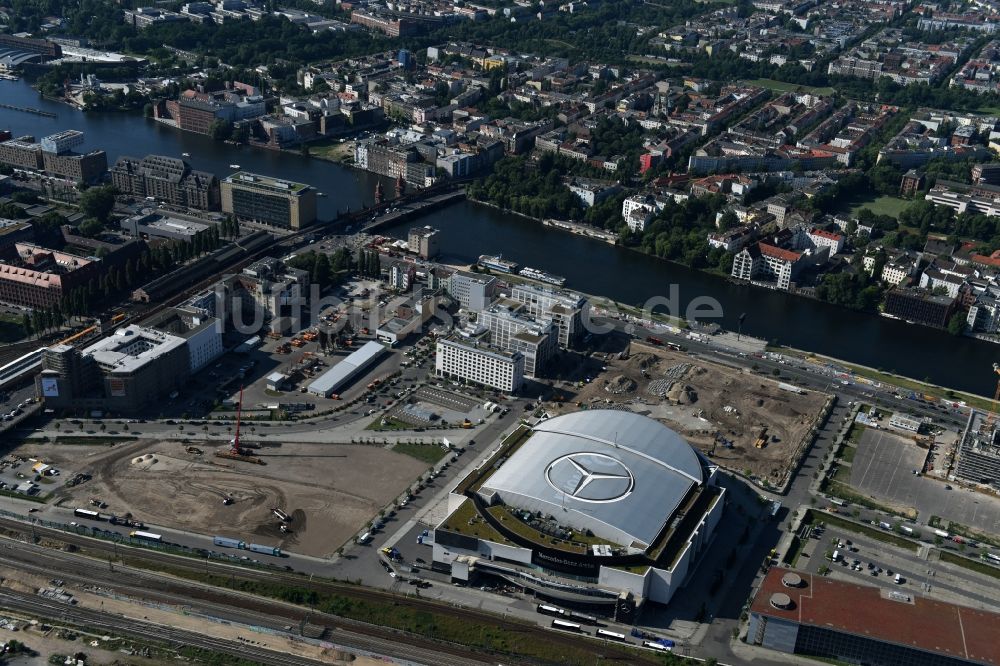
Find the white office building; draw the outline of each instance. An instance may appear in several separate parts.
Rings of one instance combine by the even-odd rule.
[[[524,378],[524,355],[519,352],[510,352],[455,338],[451,338],[437,341],[435,371],[437,376],[450,379],[458,379],[494,388],[498,390],[513,393],[521,388]]]
[[[448,284],[448,293],[459,303],[461,307],[470,310],[481,310],[486,308],[491,301],[497,279],[491,276],[461,271],[457,271],[450,276]]]

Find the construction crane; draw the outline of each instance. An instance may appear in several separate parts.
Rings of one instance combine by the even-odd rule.
[[[243,388],[241,385],[237,414],[236,430],[228,451],[217,451],[215,456],[219,457],[258,464],[264,464],[264,461],[242,446],[240,440],[241,415],[242,411],[243,395]]]

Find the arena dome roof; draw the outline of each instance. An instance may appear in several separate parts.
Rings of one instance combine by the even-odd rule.
[[[703,459],[680,435],[653,419],[630,412],[611,410],[590,410],[559,416],[542,422],[533,427],[531,435],[483,484],[477,493],[488,501],[499,501],[511,507],[554,516],[559,525],[581,531],[589,530],[600,537],[624,546],[648,548],[675,513],[693,487],[702,485],[705,479]]]

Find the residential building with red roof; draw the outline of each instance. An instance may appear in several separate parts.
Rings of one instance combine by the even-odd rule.
[[[957,666],[961,664],[1000,666],[1000,614],[920,597],[908,590],[873,587],[773,567],[764,579],[750,607],[748,642],[776,650],[847,663],[861,663],[876,666],[903,664],[910,666]]]

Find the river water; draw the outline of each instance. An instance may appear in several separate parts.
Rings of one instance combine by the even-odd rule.
[[[566,277],[568,287],[637,306],[656,296],[668,297],[675,284],[681,314],[694,297],[713,297],[721,306],[723,317],[717,321],[727,329],[737,330],[739,315],[746,313],[743,332],[791,346],[981,394],[992,395],[996,383],[991,364],[1000,357],[1000,346],[967,338],[954,338],[945,332],[852,311],[788,294],[744,286],[598,241],[543,227],[532,220],[465,201],[430,213],[418,221],[442,229],[441,250],[450,257],[471,262],[481,253],[495,254]],[[354,209],[372,202],[377,176],[334,164],[293,154],[225,145],[203,136],[180,132],[133,113],[86,114],[63,104],[45,101],[25,82],[0,81],[0,102],[43,109],[59,115],[53,119],[0,108],[0,129],[10,128],[15,136],[32,133],[38,138],[67,128],[85,131],[85,148],[106,150],[110,166],[122,154],[140,157],[150,153],[179,156],[186,151],[193,167],[226,176],[230,163],[239,163],[244,169],[311,184],[329,196],[318,199],[320,218],[332,218],[347,205]],[[389,231],[402,237],[412,222]],[[381,178],[387,195],[393,183]]]

